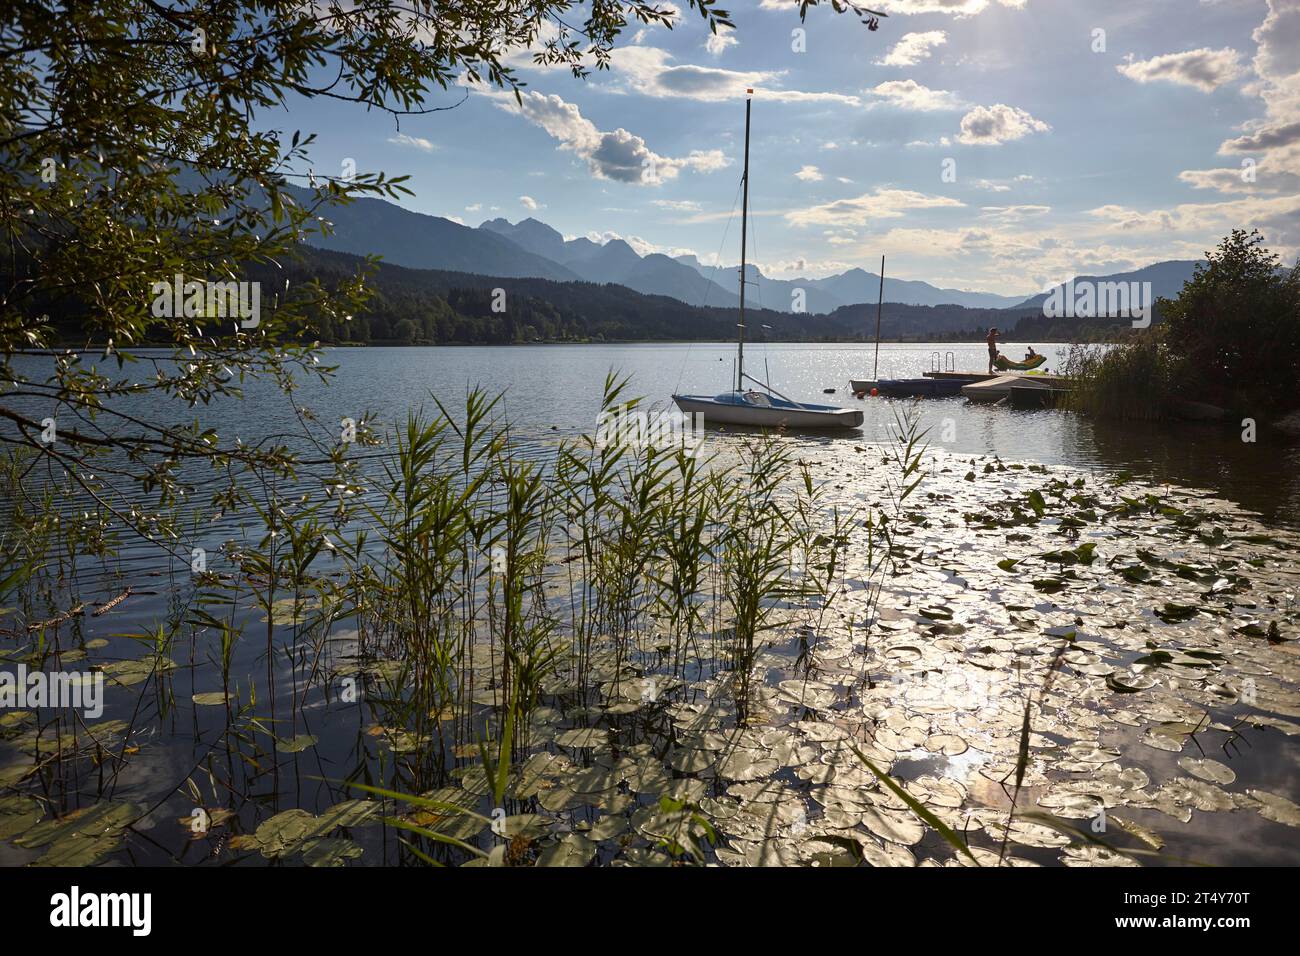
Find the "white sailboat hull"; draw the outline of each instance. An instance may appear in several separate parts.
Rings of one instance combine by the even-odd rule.
[[[764,396],[765,404],[757,404],[738,398],[736,392],[717,397],[674,395],[674,401],[685,414],[700,414],[706,422],[764,428],[809,429],[851,429],[862,426],[864,416],[862,410],[830,406],[802,405]]]

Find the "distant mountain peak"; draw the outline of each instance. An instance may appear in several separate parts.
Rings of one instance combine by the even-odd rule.
[[[361,255],[376,254],[397,265],[420,269],[436,269],[503,277],[531,277],[623,285],[641,293],[667,296],[685,303],[729,307],[738,303],[736,265],[704,266],[695,255],[640,255],[624,238],[613,238],[603,244],[584,237],[568,240],[552,226],[531,216],[514,223],[503,217],[487,219],[475,230],[444,218],[417,213],[374,197],[332,210],[336,234],[313,241],[318,247]],[[746,300],[787,312],[829,313],[844,306],[875,303],[880,292],[880,276],[859,266],[824,278],[777,279],[763,276],[757,266],[748,264],[747,277],[762,283],[747,290]],[[1034,307],[1044,296],[1004,296],[991,293],[944,288],[919,280],[894,279],[885,274],[884,291],[885,302],[921,306],[953,305],[989,309]],[[1195,264],[1191,261],[1167,261],[1108,277],[1076,276],[1076,281],[1126,278],[1151,281],[1155,295],[1175,295]]]

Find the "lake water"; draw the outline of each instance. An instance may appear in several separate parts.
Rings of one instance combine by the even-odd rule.
[[[1105,778],[1104,805],[1164,834],[1170,855],[1213,862],[1294,863],[1299,856],[1287,807],[1256,802],[1252,788],[1295,798],[1300,782],[1294,738],[1296,655],[1261,640],[1253,620],[1295,614],[1296,568],[1263,532],[1300,527],[1300,447],[1265,429],[1249,444],[1235,427],[1102,425],[1061,411],[1016,411],[951,398],[916,405],[939,463],[925,486],[928,518],[906,533],[916,553],[886,591],[880,633],[863,643],[859,592],[814,651],[813,711],[836,727],[867,718],[895,748],[895,770],[950,813],[996,834],[999,786],[1019,726],[1023,661],[1042,662],[1062,633],[1081,632],[1036,734],[1031,797],[1076,822],[1088,820],[1059,778],[1089,772]],[[51,765],[48,753],[85,729],[60,717],[39,726],[0,715],[0,797],[20,779],[43,813],[62,815],[125,800],[146,813],[104,858],[119,863],[229,863],[234,839],[298,807],[317,814],[360,794],[339,784],[344,777],[387,783],[391,756],[376,745],[377,711],[339,703],[336,686],[322,686],[304,636],[277,626],[273,639],[244,640],[232,659],[242,703],[262,724],[232,731],[224,707],[191,703],[221,687],[211,632],[188,631],[169,650],[176,666],[165,677],[126,673],[125,687],[111,685],[103,718],[130,728],[113,730],[118,755],[86,750]],[[502,411],[522,452],[545,461],[562,439],[594,430],[606,373],[631,375],[631,393],[666,408],[674,391],[713,394],[730,387],[734,344],[335,349],[325,357],[340,368],[330,386],[307,382],[294,399],[327,422],[372,413],[382,425],[438,398],[454,410],[470,386],[503,393]],[[749,345],[746,368],[794,399],[861,406],[867,418],[857,435],[781,437],[847,505],[862,505],[883,490],[869,449],[887,438],[906,402],[851,396],[847,381],[872,377],[871,346]],[[158,624],[192,599],[185,565],[137,541],[114,562],[86,561],[34,616],[51,617],[73,600],[102,601],[132,585],[136,593],[103,617],[84,615],[47,631],[47,666],[139,660]],[[989,533],[1007,498],[1026,495],[1041,479],[1027,464],[1096,490],[1127,471],[1145,491],[1169,486],[1179,507],[1220,513],[1224,528],[1256,534],[1222,553],[1221,538],[1173,538],[1174,528],[1135,512],[1133,527],[1064,532],[1053,525]],[[255,382],[244,400],[198,411],[205,421],[247,442],[292,429],[284,396]],[[983,345],[881,345],[878,377],[915,377],[933,367],[984,370]],[[1109,560],[1041,580],[995,564],[1082,541],[1101,543]],[[1176,663],[1212,672],[1164,667],[1154,688],[1110,695],[1132,704],[1109,722],[1108,675],[1134,680],[1128,670],[1154,647],[1168,646]],[[350,830],[353,840],[316,849],[364,853],[361,863],[408,861],[390,830],[371,826]],[[834,743],[791,711],[773,733],[746,743],[796,753]],[[762,659],[773,694],[809,677],[797,642],[785,641]],[[1230,594],[1244,571],[1258,589],[1214,617],[1185,617],[1222,573]],[[846,812],[868,815],[871,825],[910,826],[902,809],[807,804],[815,826],[838,826]],[[945,851],[931,833],[919,842],[886,838],[872,862],[902,863]],[[1016,853],[1041,863],[1059,862],[1059,844],[1036,830],[1020,830]],[[195,805],[227,809],[234,817],[202,839],[188,838],[186,818]],[[356,632],[342,626],[324,645],[331,667],[355,650]],[[1149,728],[1196,722],[1200,707],[1215,723],[1170,743]],[[1135,546],[1154,563],[1130,585],[1108,568],[1112,558],[1127,569]],[[0,839],[0,865],[32,862],[48,844],[21,847]],[[753,832],[736,826],[729,862],[763,851]],[[27,632],[13,629],[0,645],[13,663],[32,650]],[[233,514],[200,529],[209,541],[239,533],[242,516]],[[1207,756],[1231,763],[1235,784],[1228,796],[1202,781],[1225,772]],[[729,454],[741,438],[710,427],[705,448]],[[1238,703],[1236,687],[1245,676],[1261,698],[1255,710]],[[179,410],[141,400],[133,413],[182,419]],[[0,828],[23,814],[25,805],[0,803]],[[1065,348],[1033,343],[1056,369]],[[300,733],[316,739],[300,751],[278,745]],[[240,615],[256,636],[267,625],[246,608]],[[1265,713],[1272,724],[1237,725],[1249,713]],[[957,801],[935,777],[960,781]],[[864,669],[880,675],[864,687],[853,676]],[[927,749],[903,747],[914,733]],[[1249,640],[1232,628],[1251,625]]]
[[[454,409],[473,385],[503,396],[501,408],[521,446],[543,453],[559,439],[594,430],[606,374],[614,370],[631,377],[631,394],[643,397],[650,407],[672,408],[672,393],[713,394],[729,389],[734,373],[735,343],[556,345],[504,347],[376,348],[327,350],[324,361],[340,368],[329,386],[304,380],[296,402],[314,409],[323,419],[351,417],[373,412],[379,424],[391,424],[419,406],[435,412],[432,395]],[[1025,411],[975,404],[959,398],[923,400],[918,407],[931,444],[947,452],[1137,474],[1155,481],[1211,490],[1280,524],[1300,525],[1300,442],[1261,428],[1255,443],[1241,441],[1240,427],[1186,424],[1170,427],[1139,423],[1105,424],[1060,411]],[[857,435],[823,438],[808,434],[789,436],[791,443],[884,439],[894,423],[896,409],[911,400],[856,399],[849,390],[849,379],[871,379],[875,348],[858,344],[749,344],[746,348],[746,369],[796,400],[862,407],[866,420]],[[203,421],[246,440],[284,432],[288,407],[283,397],[266,383],[251,383],[244,402],[224,402],[193,412]],[[881,344],[878,378],[916,378],[932,368],[985,371],[988,357],[982,344]],[[131,409],[143,416],[183,417],[180,409],[142,399]],[[1049,359],[1045,369],[1057,370],[1068,347],[1031,343]],[[1023,343],[1002,343],[1004,355],[1023,355]],[[735,438],[711,428],[709,439],[723,444]]]
[[[736,347],[732,343],[428,348],[335,349],[329,356],[341,366],[337,381],[327,389],[311,388],[304,393],[314,405],[342,416],[370,408],[382,421],[403,415],[431,392],[454,407],[468,384],[504,392],[504,412],[524,440],[554,433],[565,436],[594,428],[605,374],[613,369],[632,376],[632,393],[669,407],[672,393],[715,394],[730,387]],[[1241,441],[1241,428],[1185,425],[1172,429],[1140,424],[1100,425],[1063,412],[1019,411],[969,403],[963,398],[921,401],[922,421],[930,430],[927,440],[949,452],[1104,470],[1126,470],[1160,481],[1212,490],[1275,521],[1300,523],[1300,444],[1263,432],[1254,444]],[[880,398],[856,400],[848,390],[849,379],[871,379],[875,349],[858,344],[768,345],[750,343],[746,350],[747,369],[785,394],[798,400],[863,407],[866,415],[860,437],[868,441],[884,437],[894,421],[894,401]],[[988,357],[983,344],[881,344],[878,378],[914,378],[935,367],[985,371]],[[270,426],[279,407],[270,403],[264,408],[243,408],[239,416],[253,428]],[[1058,369],[1067,347],[1032,343],[1049,358],[1046,368]],[[1023,355],[1023,343],[1002,343],[1004,355]],[[847,441],[795,435],[791,441]],[[715,441],[729,438],[713,431]]]

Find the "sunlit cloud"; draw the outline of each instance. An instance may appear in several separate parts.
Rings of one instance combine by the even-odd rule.
[[[890,66],[912,66],[928,58],[936,47],[947,42],[947,34],[941,30],[907,33],[894,45],[884,57],[876,61],[879,65]]]
[[[1178,53],[1160,55],[1147,60],[1132,60],[1116,67],[1121,74],[1140,83],[1167,82],[1193,87],[1204,92],[1211,92],[1220,86],[1242,76],[1245,71],[1237,51],[1229,48],[1217,49],[1201,48]]]
[[[961,131],[957,138],[959,142],[970,145],[997,145],[1022,138],[1035,132],[1045,132],[1051,129],[1048,124],[1035,118],[1024,110],[1002,104],[989,107],[977,107],[966,114],[961,121]]]
[[[962,109],[963,103],[950,91],[930,89],[910,79],[883,82],[865,92],[881,99],[896,107],[903,109],[924,112]]]
[[[879,219],[902,217],[908,210],[963,207],[964,203],[950,197],[929,195],[909,190],[881,188],[856,197],[813,206],[807,209],[789,211],[784,216],[793,225],[862,226]]]
[[[426,138],[416,137],[403,133],[399,133],[387,139],[388,143],[415,148],[425,152],[432,152],[437,148],[435,144]]]
[[[560,148],[572,152],[586,161],[595,178],[646,185],[657,185],[676,178],[682,170],[688,169],[708,173],[725,167],[732,162],[721,150],[693,150],[686,157],[674,158],[661,155],[650,149],[643,138],[622,128],[603,132],[583,116],[577,106],[556,95],[547,95],[535,91],[523,93],[518,102],[512,94],[484,89],[481,94],[489,96],[500,109],[520,115],[541,128],[561,144]]]

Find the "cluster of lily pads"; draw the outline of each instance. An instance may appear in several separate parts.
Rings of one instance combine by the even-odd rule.
[[[635,653],[594,641],[578,687],[566,671],[548,676],[524,727],[502,728],[493,716],[492,667],[470,670],[483,736],[443,742],[376,713],[366,738],[376,747],[371,766],[445,743],[452,761],[444,785],[418,792],[352,780],[353,796],[315,813],[296,807],[256,819],[220,806],[205,810],[201,836],[219,842],[214,859],[330,865],[386,862],[369,833],[391,827],[413,861],[475,866],[698,865],[1136,865],[1148,862],[1246,863],[1295,856],[1300,809],[1294,801],[1300,721],[1300,669],[1293,641],[1300,619],[1300,539],[1208,495],[1067,469],[932,456],[928,480],[891,519],[887,555],[872,564],[864,556],[876,528],[857,526],[830,593],[779,601],[741,692],[726,630],[695,635],[690,670],[671,673],[654,645]],[[150,835],[194,839],[194,815],[158,822],[142,804],[105,800],[56,816],[32,785],[44,760],[73,758],[97,767],[110,754],[150,745],[116,720],[49,734],[23,712],[0,713],[0,839],[51,864],[91,864],[110,858],[148,818]],[[798,451],[829,493],[826,504],[871,515],[888,493],[870,448],[808,443]],[[150,657],[104,665],[115,692],[175,667],[171,659]],[[400,661],[364,661],[346,670],[373,682],[398,678]],[[317,746],[316,735],[278,737],[272,750],[289,758]],[[196,696],[194,706],[229,706],[225,691]]]
[[[404,822],[460,843],[445,859],[477,864],[994,865],[1132,865],[1156,861],[1250,862],[1268,845],[1295,846],[1295,835],[1269,826],[1300,827],[1300,809],[1289,795],[1267,788],[1295,780],[1299,671],[1290,637],[1297,625],[1300,539],[1202,494],[994,460],[964,471],[965,462],[936,463],[932,490],[896,524],[890,571],[877,595],[851,559],[825,627],[810,635],[794,607],[785,633],[801,632],[799,641],[775,641],[756,659],[753,708],[742,724],[732,703],[735,675],[724,671],[690,682],[654,675],[652,659],[619,664],[612,652],[594,662],[602,697],[594,707],[567,707],[561,686],[529,727],[530,753],[511,777],[494,827],[492,785],[483,763],[458,767],[456,784],[423,795]],[[818,473],[844,491],[844,505],[873,503],[853,465],[829,456],[815,462]],[[1211,814],[1236,814],[1229,840],[1206,838]]]

